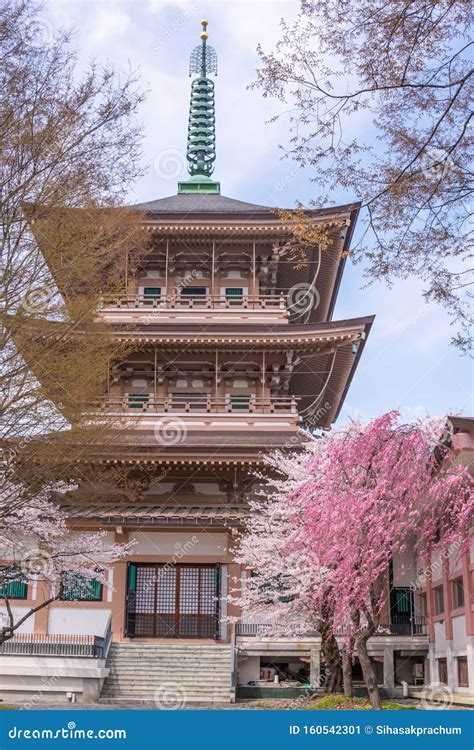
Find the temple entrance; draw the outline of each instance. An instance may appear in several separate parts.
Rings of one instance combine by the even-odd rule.
[[[128,570],[126,616],[126,635],[130,637],[191,638],[218,638],[220,578],[220,565],[205,565],[129,563]]]

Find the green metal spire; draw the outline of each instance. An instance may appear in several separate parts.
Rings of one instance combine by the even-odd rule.
[[[214,83],[207,76],[212,73],[217,74],[217,56],[214,48],[207,44],[208,34],[206,30],[209,21],[202,19],[201,44],[193,49],[190,59],[189,75],[198,74],[192,82],[188,129],[187,153],[188,169],[191,176],[187,182],[178,182],[178,193],[220,193],[220,183],[212,180],[210,176],[214,170],[215,152],[215,108]]]

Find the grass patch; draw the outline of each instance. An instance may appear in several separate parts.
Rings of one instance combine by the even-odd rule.
[[[306,710],[372,710],[368,698],[354,697],[349,698],[340,694],[332,694],[317,698],[305,707]],[[382,710],[415,710],[414,707],[404,705],[391,701],[382,701]]]

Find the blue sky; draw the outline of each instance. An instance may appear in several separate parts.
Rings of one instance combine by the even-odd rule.
[[[75,28],[74,44],[79,47],[81,64],[86,65],[91,58],[111,62],[118,71],[136,69],[149,95],[139,114],[145,129],[144,162],[148,170],[129,196],[130,204],[176,193],[176,181],[184,175],[190,80],[188,76],[189,53],[199,40],[201,17],[209,20],[209,41],[217,50],[220,71],[216,81],[217,139],[216,179],[220,179],[223,194],[246,201],[290,207],[297,201],[307,204],[315,196],[310,170],[301,170],[289,160],[282,159],[279,144],[287,143],[288,135],[285,123],[267,124],[267,120],[281,109],[282,105],[246,88],[254,79],[258,58],[255,50],[259,41],[268,51],[279,37],[279,18],[292,19],[299,9],[297,0],[214,0],[185,2],[97,0],[51,0],[40,13],[45,35],[62,26]],[[427,412],[431,414],[458,413],[473,414],[471,364],[449,344],[453,332],[444,310],[424,303],[418,280],[399,281],[390,290],[381,282],[364,289],[363,266],[348,263],[334,318],[376,314],[376,320],[339,421],[346,420],[349,413],[367,419],[397,406],[410,419]],[[340,202],[358,197],[342,195],[333,197]]]

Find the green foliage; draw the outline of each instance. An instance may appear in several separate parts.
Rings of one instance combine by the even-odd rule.
[[[347,697],[341,694],[332,694],[318,698],[306,707],[306,710],[372,710],[368,698],[356,697]],[[382,710],[415,710],[413,706],[407,706],[391,701],[382,701]]]

